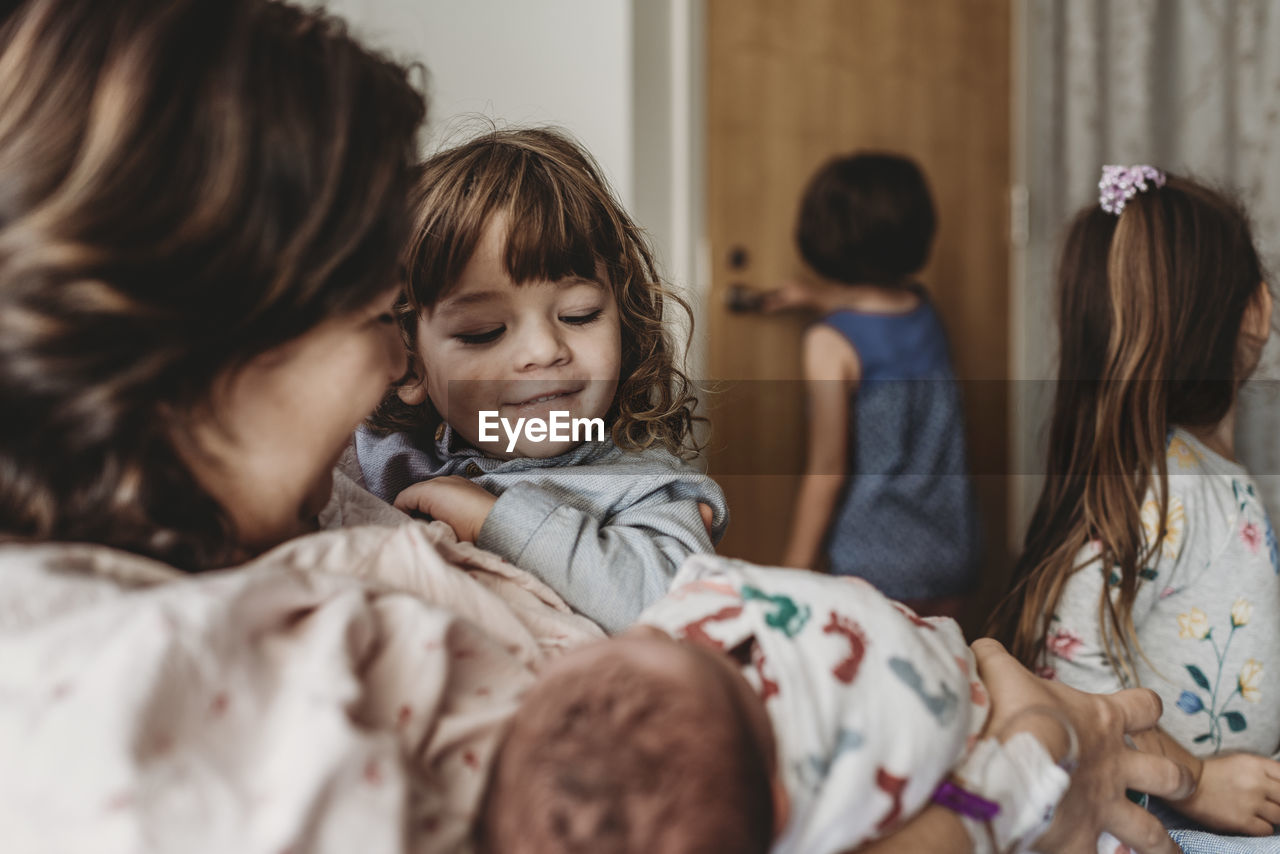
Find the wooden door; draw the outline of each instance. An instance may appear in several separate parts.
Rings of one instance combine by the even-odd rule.
[[[1010,0],[707,0],[708,78],[708,221],[712,259],[712,285],[705,313],[709,327],[708,368],[717,392],[711,396],[712,441],[708,454],[711,471],[728,493],[733,518],[721,552],[768,563],[781,558],[803,458],[805,428],[799,350],[803,319],[729,313],[725,293],[732,284],[769,289],[800,268],[791,237],[799,195],[808,177],[829,156],[862,148],[898,151],[916,158],[928,176],[938,209],[939,228],[930,263],[922,274],[947,325],[966,404],[970,456],[982,507],[990,584],[1003,583],[1007,522],[1008,232],[1007,200],[1010,175]]]

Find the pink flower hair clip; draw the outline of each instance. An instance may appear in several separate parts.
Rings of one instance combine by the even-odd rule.
[[[1166,181],[1166,175],[1155,167],[1143,163],[1134,166],[1112,165],[1103,166],[1101,179],[1099,183],[1099,204],[1104,211],[1119,216],[1123,210],[1127,201],[1139,192],[1150,190],[1149,181],[1156,187],[1162,187]]]

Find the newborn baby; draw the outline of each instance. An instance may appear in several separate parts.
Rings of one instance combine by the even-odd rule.
[[[1027,838],[1042,831],[1069,778],[1027,732],[1001,744],[990,738],[974,745],[987,717],[987,697],[959,627],[949,619],[922,619],[862,581],[790,569],[770,569],[712,556],[697,556],[684,563],[668,595],[642,614],[640,624],[618,638],[581,648],[550,665],[524,698],[499,751],[477,829],[482,850],[507,854],[546,852],[843,852],[894,830],[934,799],[959,810],[979,847]]]

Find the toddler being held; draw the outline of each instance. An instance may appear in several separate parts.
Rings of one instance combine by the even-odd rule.
[[[688,305],[662,285],[642,232],[613,198],[590,155],[555,130],[494,131],[432,157],[423,165],[399,318],[410,352],[410,372],[356,436],[357,457],[368,488],[400,508],[446,521],[464,538],[538,575],[578,611],[612,631],[624,628],[645,606],[664,594],[677,567],[690,554],[710,552],[727,525],[728,510],[719,486],[683,460],[694,419],[690,383],[678,367],[664,309]]]

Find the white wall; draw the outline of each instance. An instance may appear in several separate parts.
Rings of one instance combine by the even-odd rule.
[[[601,163],[620,196],[629,204],[633,188],[631,105],[631,0],[308,0],[347,19],[353,32],[402,61],[421,62],[428,70],[429,120],[428,151],[460,131],[460,120],[479,115],[508,124],[557,124],[576,135]]]
[[[702,0],[301,0],[345,18],[356,36],[404,62],[420,62],[426,67],[429,104],[427,151],[477,131],[476,115],[513,125],[554,124],[569,130],[596,157],[622,203],[651,236],[665,277],[687,293],[696,310],[707,283],[698,261],[704,232],[703,197]],[[701,347],[693,348],[691,370],[698,375]]]

